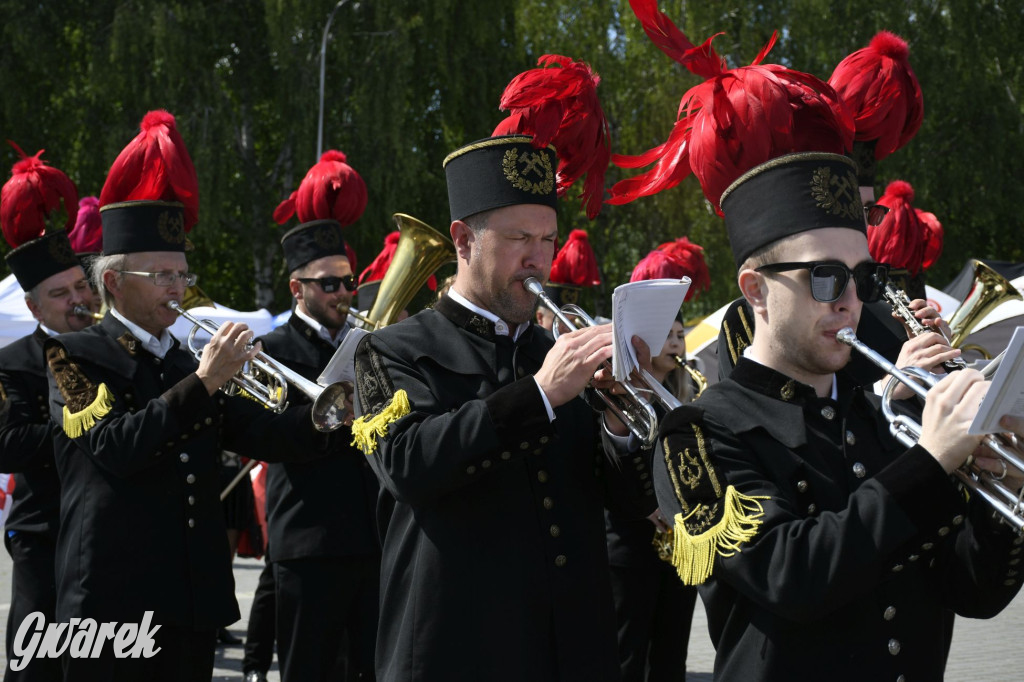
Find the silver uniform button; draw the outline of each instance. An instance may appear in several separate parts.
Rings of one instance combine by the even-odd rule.
[[[896,639],[894,638],[889,640],[888,645],[888,650],[891,655],[895,656],[899,654],[901,649],[901,643]]]
[[[958,526],[962,524],[964,520],[964,519],[963,515],[956,515],[952,520],[953,524]]]
[[[195,497],[191,495],[188,498],[188,504],[190,505],[194,505],[195,503]]]
[[[903,570],[904,566],[901,564],[897,564],[893,566],[892,571],[893,572],[899,572]]]
[[[927,542],[922,544],[922,549],[926,551],[927,551],[931,550],[934,546],[934,544],[930,542]]]
[[[866,475],[866,467],[862,463],[857,462],[853,465],[852,470],[854,474],[857,478],[864,478]]]
[[[546,444],[549,442],[550,438],[547,436],[542,436],[539,440],[541,444]]]
[[[183,452],[179,455],[181,463],[185,463],[189,462],[189,456],[188,454]]]
[[[557,555],[554,562],[557,567],[564,567],[567,562],[567,557],[564,555]]]
[[[809,486],[806,480],[802,480],[797,483],[797,490],[802,493],[806,492]]]
[[[469,465],[466,470],[467,474],[471,475],[475,473],[477,469],[475,465]]]
[[[549,529],[550,535],[556,538],[560,536],[560,528],[557,524],[552,524]]]
[[[892,621],[896,614],[896,608],[893,606],[888,606],[885,610],[883,615],[884,620],[888,621]]]
[[[520,449],[522,450],[526,450],[530,448],[530,443],[525,441],[520,443]]]
[[[505,451],[500,454],[501,459],[506,461],[510,459],[511,457],[511,452],[507,451]]]
[[[812,503],[808,505],[807,512],[809,514],[814,514],[816,511],[816,504]]]
[[[821,414],[824,418],[828,420],[832,420],[835,416],[835,409],[832,407],[827,405],[821,409]]]
[[[920,558],[919,555],[915,554],[911,554],[908,558],[909,562],[914,562],[918,560]]]
[[[943,537],[949,534],[950,530],[948,527],[944,526],[939,528],[937,532],[939,536]]]
[[[856,445],[856,438],[852,431],[847,430],[845,435],[846,443],[851,446]]]
[[[186,482],[189,484],[194,484],[194,483],[196,479],[195,475],[190,473],[186,477]]]
[[[188,525],[190,528],[194,528],[195,526],[195,520],[191,518],[189,518],[188,521]]]

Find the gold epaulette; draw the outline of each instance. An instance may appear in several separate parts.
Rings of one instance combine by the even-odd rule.
[[[369,455],[377,449],[377,438],[386,436],[390,424],[409,414],[411,409],[407,394],[403,388],[394,393],[390,402],[375,415],[364,415],[354,421],[351,428],[353,436],[352,444],[359,448],[363,453]]]

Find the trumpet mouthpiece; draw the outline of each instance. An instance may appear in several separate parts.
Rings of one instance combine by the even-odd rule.
[[[543,286],[535,277],[528,277],[523,282],[524,288],[529,292],[535,295],[540,295],[543,291]]]
[[[836,338],[839,342],[852,346],[857,339],[855,332],[851,327],[845,327],[837,331]]]

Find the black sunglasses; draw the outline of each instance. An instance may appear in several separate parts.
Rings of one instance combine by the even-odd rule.
[[[300,282],[308,284],[317,283],[324,293],[334,293],[343,285],[348,292],[352,292],[356,290],[357,286],[353,275],[349,274],[341,277],[336,276],[332,276],[317,278],[297,278]]]
[[[804,269],[810,270],[810,287],[813,298],[818,302],[830,303],[839,299],[845,291],[852,276],[855,285],[858,298],[865,303],[877,302],[881,298],[887,281],[890,267],[886,264],[874,262],[863,262],[851,269],[843,263],[836,261],[818,261],[814,262],[790,262],[769,264],[756,268],[756,272],[780,272]]]
[[[890,209],[882,204],[875,203],[868,206],[864,206],[864,210],[866,221],[869,226],[879,226],[887,215]]]

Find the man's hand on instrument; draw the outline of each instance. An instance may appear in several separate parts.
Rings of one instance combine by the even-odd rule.
[[[342,424],[350,427],[354,420],[354,385],[350,382],[345,381],[341,384],[345,395],[344,400],[345,412]]]
[[[610,366],[598,369],[591,384],[596,390],[603,390],[616,395],[623,395],[627,392],[620,383],[614,380]],[[642,368],[648,372],[652,370],[651,359],[651,354],[648,346],[639,336],[633,336],[631,341],[636,351],[638,362]],[[613,434],[621,436],[629,435],[629,428],[608,409],[604,414],[606,428]]]
[[[566,403],[581,393],[595,377],[595,372],[600,364],[610,358],[612,353],[612,333],[610,324],[585,327],[559,336],[535,376],[537,383],[544,392],[553,408]]]
[[[655,526],[657,530],[664,532],[672,530],[672,526],[669,525],[667,520],[660,510],[661,509],[656,509],[653,513],[647,516],[647,517]]]
[[[927,301],[923,299],[915,299],[907,306],[913,311],[915,316],[924,326],[937,329],[940,331],[944,339],[951,339],[951,333],[949,325],[941,317],[937,309],[929,305]]]
[[[932,333],[925,333],[909,339],[902,346],[896,365],[900,368],[914,366],[919,367],[933,373],[945,373],[942,363],[960,356],[962,351],[950,347],[941,335]],[[910,388],[900,383],[893,393],[894,399],[906,399],[914,395]],[[891,377],[887,381],[898,381]]]
[[[252,348],[247,347],[253,340],[253,332],[243,323],[226,322],[221,325],[208,343],[203,349],[199,366],[196,372],[211,396],[226,383],[241,369],[245,362],[252,360],[261,349],[261,345],[258,341]]]
[[[989,386],[979,371],[966,369],[948,375],[928,391],[922,418],[922,434],[918,442],[937,460],[947,473],[951,473],[965,462],[969,456],[974,455],[983,437],[979,435],[969,435],[967,431]]]

